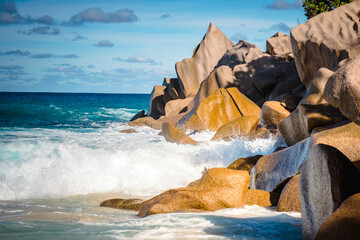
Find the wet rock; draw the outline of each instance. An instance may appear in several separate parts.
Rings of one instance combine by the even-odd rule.
[[[162,134],[168,142],[176,143],[181,144],[195,145],[198,143],[190,137],[183,133],[175,127],[170,123],[163,123],[162,128]]]
[[[262,107],[260,117],[260,121],[263,126],[265,126],[270,129],[275,129],[277,128],[277,124],[291,114],[290,113],[290,112],[283,107],[280,102],[274,101],[266,101]]]
[[[135,120],[139,118],[145,117],[146,115],[144,110],[142,110],[140,111],[131,118],[130,122]]]
[[[142,207],[144,203],[143,200],[139,199],[123,199],[117,198],[115,199],[111,199],[103,201],[100,205],[102,207],[106,207],[119,209],[130,210],[139,211],[141,207]]]
[[[120,133],[137,133],[137,131],[135,129],[131,128],[129,129],[125,129],[120,131]]]
[[[227,168],[230,169],[237,170],[241,170],[248,171],[250,174],[251,169],[254,167],[258,160],[259,159],[263,156],[261,155],[257,155],[253,156],[245,158],[240,158],[235,161],[228,166]]]

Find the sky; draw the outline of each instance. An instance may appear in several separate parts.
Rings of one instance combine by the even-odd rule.
[[[226,34],[235,44],[242,39],[254,44],[265,52],[266,40],[278,31],[289,34],[291,28],[306,21],[301,0],[152,0],[96,0],[0,0],[0,91],[21,92],[82,92],[105,93],[150,93],[154,85],[161,85],[164,77],[176,77],[175,63],[191,56],[194,48],[198,45],[206,32],[211,21]]]

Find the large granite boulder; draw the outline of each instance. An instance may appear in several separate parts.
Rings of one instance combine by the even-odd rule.
[[[344,116],[358,124],[360,124],[360,83],[359,79],[360,73],[360,55],[349,61],[342,67],[335,72],[329,79],[327,84],[326,84],[324,96],[329,103],[335,107],[338,107]]]
[[[218,61],[217,67],[224,66],[228,66],[232,69],[237,65],[246,63],[250,62],[255,59],[265,55],[257,46],[243,40],[240,40],[238,43],[231,48],[227,50],[223,57]]]
[[[245,205],[251,206],[252,205],[256,205],[264,207],[275,206],[277,205],[279,199],[279,195],[280,194],[271,192],[260,190],[249,189],[246,193],[246,196]]]
[[[144,204],[140,210],[138,216],[143,217],[153,214],[162,213],[168,213],[186,210],[200,210],[213,211],[224,208],[237,208],[242,207],[245,203],[250,180],[248,172],[244,171],[240,171],[222,168],[214,168],[206,171],[203,175],[201,179],[192,183],[189,186],[181,188],[169,190],[151,199]]]
[[[299,77],[297,76],[299,75],[295,75],[280,79],[279,83],[267,94],[266,99],[268,101],[278,100],[280,98],[284,95],[294,92],[298,91],[298,89],[302,89],[304,86],[301,82]]]
[[[342,203],[340,207],[329,217],[319,229],[315,238],[317,240],[327,240],[350,239],[358,239],[360,235],[360,194],[354,194]]]
[[[359,28],[360,12],[360,1],[355,1],[328,12],[322,13],[312,18],[306,22],[295,27],[291,31],[291,39],[294,57],[296,62],[297,69],[302,82],[308,87],[316,72],[323,67],[333,70],[340,61],[346,58],[352,58],[360,53],[360,46],[359,42],[360,34]]]
[[[183,91],[186,97],[190,96],[194,96],[197,92],[201,82],[213,71],[218,62],[228,49],[233,46],[233,42],[228,39],[224,33],[220,30],[211,22],[207,31],[202,41],[194,50],[192,58],[188,58],[176,63],[176,70],[178,77],[181,81]]]
[[[266,101],[263,105],[261,110],[260,119],[261,124],[269,129],[275,129],[277,128],[277,124],[288,116],[290,115],[290,113],[280,102],[276,101]]]
[[[231,88],[225,89],[221,88],[199,103],[199,105],[184,116],[178,123],[182,130],[207,130],[216,131],[223,125],[229,122],[242,116],[246,116],[251,115],[259,117],[261,109],[254,103],[237,90],[237,88]]]
[[[282,212],[286,212],[293,211],[301,212],[301,205],[300,194],[299,185],[300,175],[296,175],[286,184],[281,193],[276,209],[276,211]]]
[[[198,91],[193,99],[189,105],[188,109],[189,111],[193,109],[198,106],[201,101],[208,97],[216,91],[221,88],[227,88],[234,87],[235,85],[235,78],[233,73],[229,67],[227,66],[220,66],[213,71],[201,84]]]
[[[162,113],[157,110],[163,108],[165,105],[165,103],[163,99],[164,94],[165,86],[161,86],[155,85],[157,86],[154,86],[152,93],[151,93],[148,107],[147,116],[157,119],[161,116],[165,114]],[[159,108],[158,106],[159,104]]]
[[[157,120],[151,117],[142,117],[144,118],[139,118],[133,121],[128,123],[128,125],[134,127],[138,127],[145,126],[150,127],[154,129],[161,130],[162,128],[163,121]]]
[[[140,111],[133,116],[130,121],[130,122],[135,120],[139,118],[145,117],[146,115],[144,110],[142,110]]]
[[[339,112],[339,110],[333,107],[328,104],[310,105],[304,104],[299,104],[296,110],[291,113],[290,115],[280,122],[278,124],[278,128],[287,145],[291,146],[304,139],[310,136],[311,133],[315,128],[327,125],[331,125],[338,122],[345,120],[344,116]]]
[[[345,155],[335,148],[328,145],[318,144],[312,148],[311,152],[301,171],[300,184],[300,190],[302,214],[302,229],[304,239],[313,239],[321,226],[346,199],[352,195],[360,192],[360,172]]]
[[[264,190],[272,192],[276,189],[276,187],[287,179],[292,177],[299,173],[303,164],[308,158],[313,147],[318,144],[324,144],[332,146],[340,150],[352,163],[356,167],[360,170],[360,149],[358,144],[360,141],[360,126],[354,123],[347,123],[349,124],[342,125],[314,134],[309,138],[305,139],[294,145],[283,150],[261,157],[251,171],[251,188]]]
[[[162,126],[162,134],[168,142],[176,143],[181,144],[195,145],[198,143],[190,137],[183,133],[171,124],[172,123],[164,122]]]
[[[219,128],[211,140],[228,140],[235,139],[235,138],[247,136],[253,132],[254,132],[259,123],[259,119],[257,116],[249,115],[247,116],[242,116],[225,124]]]
[[[279,32],[277,33],[266,41],[266,52],[271,55],[279,55],[287,58],[292,52],[292,49],[290,37],[289,35],[283,35],[283,33],[281,32]]]

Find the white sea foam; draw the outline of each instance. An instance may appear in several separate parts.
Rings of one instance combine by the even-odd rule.
[[[0,199],[5,200],[31,198],[39,198],[58,197],[82,194],[106,192],[121,192],[127,194],[141,196],[150,196],[171,188],[185,186],[190,182],[199,178],[204,168],[219,167],[225,167],[238,158],[256,154],[266,154],[274,150],[275,138],[251,141],[245,140],[233,140],[229,142],[204,142],[198,146],[180,145],[166,142],[163,137],[156,134],[159,132],[145,127],[137,128],[138,133],[131,134],[119,133],[120,130],[127,128],[127,125],[115,124],[110,124],[106,127],[99,129],[80,129],[76,130],[54,129],[17,129],[16,133],[13,138],[7,137],[15,131],[1,131],[0,139],[7,139],[0,142]]]

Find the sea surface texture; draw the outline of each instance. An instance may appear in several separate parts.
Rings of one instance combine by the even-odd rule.
[[[158,135],[158,131],[145,127],[135,127],[136,133],[120,133],[121,130],[128,129],[127,123],[136,112],[147,109],[149,94],[84,94],[62,93],[0,93],[0,239],[301,239],[301,216],[297,213],[276,213],[273,208],[263,208],[256,206],[247,206],[242,209],[226,209],[215,212],[162,214],[143,218],[136,217],[136,212],[97,207],[101,201],[111,198],[141,198],[146,199],[171,188],[181,187],[201,177],[203,170],[214,167],[225,167],[238,158],[259,154],[269,154],[276,148],[277,139],[273,138],[257,140],[235,139],[229,142],[208,142],[214,133],[207,132],[191,136],[204,142],[197,146],[186,146],[166,142],[163,137]]]

